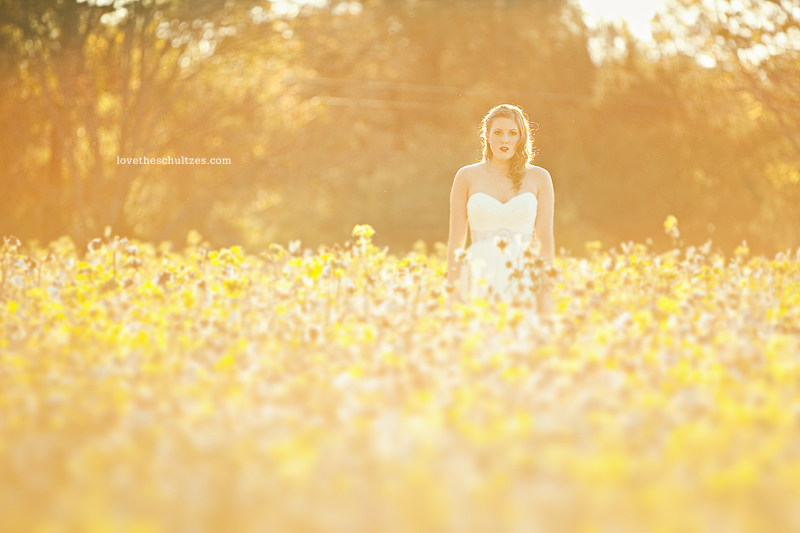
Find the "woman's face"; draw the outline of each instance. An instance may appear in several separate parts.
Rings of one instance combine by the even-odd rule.
[[[491,121],[488,131],[489,143],[493,158],[508,160],[514,156],[518,144],[520,140],[520,130],[515,120],[505,117],[497,117]]]

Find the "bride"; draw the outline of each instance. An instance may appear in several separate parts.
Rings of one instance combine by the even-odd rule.
[[[533,262],[537,252],[534,245],[538,243],[538,255],[544,263],[543,267],[553,266],[554,257],[553,217],[554,211],[554,191],[551,177],[547,170],[531,164],[533,153],[533,142],[527,117],[520,107],[503,104],[492,108],[481,123],[483,158],[481,162],[463,167],[456,173],[451,192],[447,282],[458,289],[458,294],[463,298],[473,295],[511,300],[520,290],[520,282],[529,275],[520,276],[523,261]],[[536,294],[539,313],[552,312],[551,292],[545,284]],[[471,233],[471,246],[464,252],[468,225]]]

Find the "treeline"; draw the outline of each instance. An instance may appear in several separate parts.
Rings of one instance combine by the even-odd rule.
[[[581,254],[586,241],[599,240],[609,246],[629,240],[671,245],[661,226],[667,215],[676,215],[684,242],[701,244],[710,238],[727,252],[746,238],[752,252],[770,253],[800,246],[800,109],[799,21],[791,2],[719,1],[713,9],[700,0],[676,0],[653,22],[654,42],[637,42],[624,27],[588,28],[578,4],[567,0],[365,0],[325,5],[213,0],[102,2],[0,0],[0,115],[2,121],[0,233],[47,241],[67,233],[84,242],[110,226],[116,235],[183,243],[189,230],[196,229],[214,246],[241,244],[251,249],[299,238],[308,246],[345,241],[355,223],[368,223],[376,228],[375,242],[402,253],[420,239],[430,244],[447,239],[449,189],[457,168],[479,160],[478,121],[489,108],[501,102],[520,104],[536,124],[537,163],[550,171],[556,187],[556,246]],[[119,165],[121,157],[228,158],[230,165]]]

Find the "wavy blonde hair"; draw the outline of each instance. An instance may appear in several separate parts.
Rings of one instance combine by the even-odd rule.
[[[515,194],[519,191],[523,179],[525,175],[528,164],[532,162],[537,152],[534,148],[534,140],[531,132],[539,128],[536,124],[532,130],[527,115],[520,107],[509,104],[500,104],[491,109],[483,119],[481,123],[480,133],[482,141],[483,153],[483,162],[491,160],[493,156],[488,138],[492,121],[497,118],[503,117],[515,120],[518,126],[521,137],[511,161],[509,173]]]

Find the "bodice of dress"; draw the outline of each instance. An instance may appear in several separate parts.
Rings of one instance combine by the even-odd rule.
[[[485,193],[479,192],[471,195],[467,203],[467,212],[471,234],[472,242],[476,243],[487,240],[492,240],[497,236],[504,236],[510,239],[519,234],[524,242],[531,240],[534,230],[538,204],[535,194],[531,192],[521,193],[504,203]]]
[[[523,242],[527,242],[532,240],[537,212],[538,202],[536,195],[530,192],[519,194],[504,203],[488,194],[480,192],[471,195],[467,202],[467,212],[472,240],[467,260],[460,268],[460,286],[463,295],[476,295],[480,297],[496,297],[507,299],[524,294],[526,281],[521,278],[513,278],[514,269],[520,267],[520,254],[524,248]],[[507,237],[507,245],[501,246],[494,242],[497,236]]]

